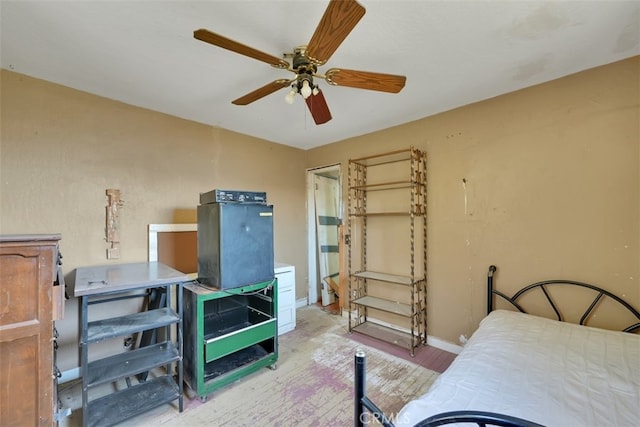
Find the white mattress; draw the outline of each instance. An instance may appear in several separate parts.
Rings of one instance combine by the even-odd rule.
[[[434,383],[427,394],[407,404],[395,418],[396,426],[412,426],[431,415],[452,410],[477,410],[502,413],[522,418],[548,426],[640,426],[640,335],[612,331],[576,325],[505,310],[497,310],[488,315],[449,368]]]

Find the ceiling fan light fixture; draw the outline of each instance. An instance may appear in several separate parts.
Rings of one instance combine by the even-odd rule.
[[[295,100],[295,96],[297,92],[294,86],[287,94],[284,99],[287,104],[293,104]]]
[[[300,92],[304,99],[307,99],[312,93],[312,89],[310,86],[309,82],[306,78],[302,83],[302,87],[300,88]]]

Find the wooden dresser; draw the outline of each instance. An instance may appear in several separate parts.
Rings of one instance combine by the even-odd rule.
[[[64,290],[54,289],[58,271],[58,244],[61,235],[0,235],[0,426],[51,426],[55,424],[54,327],[54,308],[58,302],[56,296],[64,295]]]

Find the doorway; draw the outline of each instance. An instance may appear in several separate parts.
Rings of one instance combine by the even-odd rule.
[[[309,243],[308,252],[309,277],[308,304],[320,303],[323,307],[336,303],[340,271],[339,234],[339,226],[342,221],[342,185],[340,164],[327,166],[307,170],[307,183],[308,195],[307,199],[308,221],[308,239]]]

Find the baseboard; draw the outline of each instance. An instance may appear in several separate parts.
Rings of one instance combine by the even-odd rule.
[[[433,336],[427,335],[427,344],[440,349],[451,353],[458,354],[463,350],[463,347],[449,342]]]
[[[304,298],[296,300],[296,309],[299,308],[309,305],[308,302],[308,298]]]

